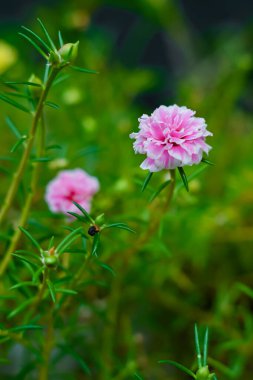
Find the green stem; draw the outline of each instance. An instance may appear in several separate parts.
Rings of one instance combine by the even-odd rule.
[[[50,88],[54,80],[60,69],[58,68],[53,68],[46,84],[46,85],[41,94],[36,110],[33,120],[31,129],[27,140],[27,144],[25,148],[24,152],[19,165],[13,177],[13,179],[5,198],[0,213],[0,224],[2,224],[8,211],[11,206],[18,189],[18,187],[22,178],[28,162],[33,145],[36,134],[38,123],[41,117],[43,109],[44,103],[48,94]]]
[[[34,299],[33,303],[32,303],[29,311],[26,315],[24,324],[28,323],[33,316],[34,312],[35,311],[36,311],[43,298],[45,291],[47,288],[48,270],[48,268],[45,268],[43,275],[43,279],[36,297]]]
[[[52,349],[54,345],[54,333],[53,318],[53,314],[51,309],[48,314],[47,325],[47,329],[46,334],[43,341],[43,347],[42,358],[43,360],[39,368],[38,380],[48,380],[49,370],[50,357]]]
[[[34,196],[36,193],[39,176],[39,169],[40,163],[35,161],[32,168],[30,188],[24,204],[23,208],[18,224],[19,227],[24,227],[27,221],[29,213],[32,203]],[[22,235],[21,229],[17,228],[11,240],[10,244],[6,253],[0,265],[0,278],[4,274],[7,267],[11,258],[11,255],[15,250],[20,239]],[[39,138],[38,154],[38,158],[42,157],[44,153],[45,147],[45,127],[43,117],[42,118],[40,133]]]

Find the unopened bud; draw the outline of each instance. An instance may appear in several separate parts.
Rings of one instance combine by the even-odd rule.
[[[88,234],[91,236],[93,236],[97,234],[100,230],[100,228],[96,225],[91,226],[88,230]]]
[[[58,261],[57,257],[53,256],[48,256],[50,257],[45,257],[45,265],[50,268],[55,268],[57,266],[58,262]]]
[[[208,366],[203,366],[205,367],[202,367],[197,371],[196,376],[196,380],[210,380],[210,372]]]
[[[73,63],[76,58],[78,53],[78,49],[79,41],[75,42],[77,43],[69,43],[65,44],[60,48],[58,52],[60,57],[61,57],[62,61],[66,62]]]
[[[43,253],[44,259],[44,263],[47,267],[51,268],[55,268],[58,264],[58,257],[57,255],[54,247],[51,247],[48,251],[44,251]]]

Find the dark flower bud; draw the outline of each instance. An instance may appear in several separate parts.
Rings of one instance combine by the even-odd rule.
[[[91,236],[94,236],[96,234],[100,231],[99,227],[95,225],[91,226],[88,230],[88,234]]]

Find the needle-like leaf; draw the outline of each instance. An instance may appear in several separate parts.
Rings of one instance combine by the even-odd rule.
[[[30,110],[27,108],[6,96],[2,94],[0,94],[0,99],[13,106],[18,109],[28,113],[30,113]]]
[[[22,311],[30,304],[34,301],[34,298],[31,298],[27,300],[22,303],[16,308],[10,312],[7,318],[10,319],[17,315],[18,314]]]
[[[99,72],[97,71],[88,69],[75,66],[70,66],[70,68],[76,71],[82,72],[84,73],[95,74],[99,74]]]
[[[195,346],[197,355],[198,368],[200,369],[203,366],[202,361],[202,357],[200,348],[199,337],[197,324],[195,324],[194,327]]]
[[[152,177],[153,173],[154,172],[149,172],[143,183],[141,190],[142,193],[146,188]]]
[[[60,47],[62,47],[64,44],[61,32],[59,29],[58,34],[58,35]]]
[[[5,119],[8,126],[16,137],[19,139],[23,137],[22,136],[21,134],[13,122],[10,118],[11,117],[6,117],[6,119]]]
[[[74,212],[68,212],[69,215],[70,213],[70,215],[75,217],[75,218],[81,222],[87,223],[87,221],[86,217],[85,217],[82,215],[78,214]]]
[[[206,366],[207,364],[208,349],[208,345],[209,331],[207,327],[206,329],[204,339],[203,356],[203,366]]]
[[[108,224],[104,225],[102,229],[111,228],[117,228],[125,230],[132,233],[134,233],[136,232],[125,224],[123,223],[110,223],[112,224]]]
[[[54,51],[58,51],[57,50],[48,32],[46,28],[40,19],[39,18],[37,19],[47,39],[49,43]]]
[[[56,298],[54,285],[48,278],[46,282],[51,296],[51,297],[54,303],[56,302]]]
[[[189,189],[187,177],[184,171],[183,167],[178,167],[178,170],[180,174],[182,180],[186,190],[187,190],[188,193]]]
[[[40,47],[40,46],[29,37],[26,34],[19,32],[19,35],[26,39],[45,59],[48,60],[48,56],[47,55]]]
[[[73,203],[83,214],[92,224],[95,224],[95,221],[89,214],[81,205],[76,202],[73,202]]]
[[[23,142],[27,139],[27,136],[25,135],[23,136],[21,136],[21,137],[14,145],[11,149],[10,152],[13,153],[17,150],[20,145],[24,143]]]
[[[104,269],[108,271],[109,271],[115,278],[116,274],[112,268],[112,267],[107,264],[106,264],[102,262],[98,261],[98,265]]]
[[[46,101],[45,104],[50,107],[54,109],[59,110],[60,108],[60,106],[55,103],[54,103],[50,101]]]
[[[49,53],[51,49],[44,40],[43,40],[34,32],[28,28],[24,26],[21,26],[21,28],[22,28],[28,32],[36,38],[44,47],[47,51]]]
[[[190,370],[184,366],[179,363],[176,362],[171,360],[160,360],[159,363],[162,364],[169,364],[174,366],[180,370],[187,374],[193,378],[196,379],[196,375]]]
[[[21,82],[19,81],[7,81],[5,82],[4,83],[4,84],[9,85],[25,85],[35,87],[41,87],[41,84],[28,81]]]
[[[8,331],[12,332],[23,331],[30,330],[39,329],[43,329],[43,326],[39,325],[30,325],[32,324],[28,325],[17,326],[9,329]]]
[[[39,244],[32,236],[27,230],[20,226],[19,228],[27,237],[33,244],[38,250],[40,252],[41,252],[41,248]]]
[[[92,249],[92,255],[97,256],[98,254],[98,249],[100,241],[100,235],[98,232],[95,236],[94,234]]]
[[[202,158],[201,162],[205,163],[209,165],[213,165],[211,166],[216,165],[214,163],[204,158]]]
[[[61,254],[68,245],[71,240],[72,243],[72,238],[76,235],[80,234],[82,230],[82,227],[79,227],[71,232],[68,236],[66,236],[58,246],[56,250],[58,254]]]
[[[162,191],[164,189],[170,184],[171,180],[168,180],[166,181],[159,186],[158,190],[154,193],[152,195],[150,198],[149,202],[152,202]]]

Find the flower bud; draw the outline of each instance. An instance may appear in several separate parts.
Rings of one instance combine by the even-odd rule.
[[[92,236],[96,235],[100,230],[98,226],[96,225],[94,225],[90,227],[89,226],[88,233],[91,237]]]
[[[49,268],[53,268],[57,267],[58,263],[58,257],[54,247],[53,247],[48,250],[49,251],[44,251],[43,254],[44,264]]]
[[[208,366],[203,366],[205,367],[202,367],[197,371],[196,376],[196,380],[209,380],[210,378],[210,372]]]
[[[58,52],[60,57],[61,57],[62,61],[72,63],[76,58],[78,53],[78,49],[79,41],[75,42],[77,43],[69,43],[65,44],[60,48]]]
[[[55,268],[58,264],[58,258],[55,256],[46,256],[45,259],[45,265],[50,268]]]

